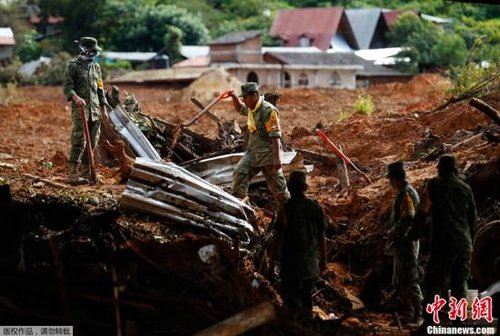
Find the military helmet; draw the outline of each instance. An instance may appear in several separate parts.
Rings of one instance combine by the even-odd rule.
[[[248,96],[249,95],[259,91],[259,87],[257,83],[253,82],[248,82],[241,85],[241,92],[240,97]]]
[[[100,51],[102,50],[98,45],[97,39],[96,39],[92,37],[83,37],[78,41],[79,46],[83,47],[89,50]]]
[[[402,179],[406,178],[406,174],[404,166],[404,161],[397,161],[387,165],[388,172],[387,175],[388,178],[392,177]]]

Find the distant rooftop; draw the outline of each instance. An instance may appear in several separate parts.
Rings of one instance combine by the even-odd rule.
[[[245,41],[253,38],[262,34],[262,32],[258,30],[251,30],[249,31],[232,32],[227,34],[226,34],[216,39],[209,43],[209,45],[231,44],[235,44],[244,42]]]
[[[285,45],[294,46],[299,45],[300,37],[306,37],[311,39],[313,45],[323,50],[329,49],[331,40],[337,31],[344,12],[343,7],[325,7],[323,8],[304,8],[279,10],[274,20],[270,31],[270,35],[279,37],[285,41]]]
[[[209,47],[207,46],[184,45],[183,45],[180,50],[180,54],[186,58],[189,59],[194,57],[203,56],[207,56],[209,52]]]
[[[11,45],[15,45],[16,43],[12,29],[9,27],[3,27],[1,28],[0,29],[0,45],[6,46]]]
[[[190,82],[199,77],[203,73],[211,69],[210,68],[202,67],[195,68],[191,67],[187,67],[185,68],[181,67],[179,68],[173,68],[149,70],[137,71],[130,72],[116,78],[112,78],[109,82],[118,84],[119,83],[183,83]]]
[[[350,23],[358,45],[359,49],[366,49],[370,48],[371,43],[379,21],[381,13],[381,8],[363,8],[361,9],[347,9],[346,12],[347,17]]]
[[[158,54],[155,52],[122,52],[108,51],[104,51],[100,54],[105,58],[115,60],[123,60],[141,62],[145,62],[150,60],[156,56]]]

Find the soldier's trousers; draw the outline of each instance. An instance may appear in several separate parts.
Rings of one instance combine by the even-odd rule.
[[[470,274],[471,248],[464,245],[463,247],[431,249],[430,257],[426,269],[424,280],[424,290],[425,294],[424,301],[424,308],[427,303],[432,303],[434,299],[434,295],[438,295],[447,298],[448,294],[447,292],[448,288],[451,290],[451,295],[458,299],[466,297],[467,285],[467,280]]]
[[[69,160],[76,163],[88,164],[88,156],[86,148],[86,140],[85,138],[83,124],[81,119],[81,115],[79,110],[74,110],[71,115],[72,119],[71,146],[69,153]],[[91,119],[87,121],[89,129],[90,136],[92,145],[92,149],[94,150],[98,142],[100,134],[101,122],[100,120],[96,121],[92,121]]]
[[[423,297],[419,284],[418,263],[419,241],[407,241],[402,244],[405,246],[398,246],[395,251],[393,262],[393,283],[400,302],[412,314],[420,310]]]
[[[252,164],[250,155],[246,154],[239,162],[234,171],[233,176],[232,192],[236,197],[243,198],[247,196],[248,187],[252,178],[260,172],[262,172],[268,187],[276,201],[280,204],[291,198],[287,188],[285,176],[284,175],[282,169],[276,171],[273,166],[254,167]]]

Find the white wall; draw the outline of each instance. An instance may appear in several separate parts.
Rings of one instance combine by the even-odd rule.
[[[356,87],[355,70],[351,70],[309,69],[306,70],[290,69],[286,71],[290,74],[291,84],[292,88],[300,87],[299,83],[300,73],[306,73],[308,77],[308,83],[307,87],[312,88],[338,88],[355,89]],[[228,71],[241,82],[246,82],[248,74],[252,71],[256,73],[258,77],[260,85],[275,86],[281,86],[281,69],[259,69],[255,70],[247,69],[231,69]],[[340,85],[336,86],[330,86],[330,78],[334,70],[337,72],[340,78]]]

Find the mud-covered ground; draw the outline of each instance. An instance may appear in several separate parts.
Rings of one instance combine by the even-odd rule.
[[[436,157],[430,151],[449,147],[476,133],[479,128],[492,124],[489,119],[465,103],[459,103],[439,112],[432,112],[446,97],[447,81],[436,75],[422,75],[405,84],[385,84],[362,90],[290,89],[279,90],[283,97],[278,106],[286,142],[293,147],[329,154],[327,150],[311,132],[318,126],[363,170],[369,175],[373,183],[368,185],[357,173],[350,173],[352,185],[347,193],[340,193],[335,166],[317,163],[311,175],[309,193],[319,200],[330,220],[328,232],[329,268],[323,275],[314,297],[317,315],[326,316],[331,313],[342,319],[327,330],[344,330],[344,334],[400,334],[393,316],[382,303],[390,284],[390,261],[383,253],[388,215],[392,193],[385,178],[385,164],[402,159],[407,160],[409,179],[419,188],[426,179],[435,175]],[[197,301],[184,310],[200,321],[190,325],[190,317],[183,316],[173,334],[183,334],[182,327],[190,326],[188,334],[265,299],[280,303],[274,287],[260,276],[250,261],[227,256],[228,266],[218,273],[200,271],[197,265],[190,271],[181,264],[190,264],[190,252],[183,256],[183,248],[192,249],[204,239],[157,219],[123,212],[119,208],[118,199],[124,186],[117,183],[113,177],[114,170],[100,165],[98,173],[103,176],[103,184],[92,187],[57,188],[43,183],[36,183],[24,174],[28,173],[63,183],[66,173],[66,155],[69,145],[70,122],[68,105],[63,98],[60,87],[19,87],[17,97],[11,105],[0,108],[0,163],[0,177],[10,184],[15,198],[36,205],[44,216],[54,211],[40,206],[62,198],[87,214],[104,210],[107,226],[99,231],[74,229],[89,221],[71,217],[63,228],[50,227],[59,238],[67,234],[71,241],[82,239],[112,236],[115,245],[149,243],[171,246],[163,259],[153,263],[150,256],[157,256],[150,245],[130,250],[146,264],[137,268],[176,269],[180,273],[196,279],[202,275],[210,278],[196,289],[197,280],[188,283],[180,298]],[[173,92],[160,87],[122,86],[120,90],[133,92],[141,102],[145,112],[173,123],[189,120],[197,111],[193,104],[172,102]],[[453,150],[465,174],[470,176],[485,169],[499,171],[499,146],[479,138]],[[480,213],[490,212],[499,191],[490,185],[499,179],[498,174],[474,185]],[[357,96],[370,94],[375,104],[375,112],[370,116],[351,114]],[[258,330],[256,334],[304,333],[298,325],[276,323]],[[245,121],[233,111],[230,102],[223,102],[212,110],[224,120]],[[217,125],[205,117],[192,130],[215,136]],[[200,289],[222,286],[230,282],[228,293],[200,294]],[[102,317],[103,330],[113,330],[113,310],[106,306],[108,315]],[[30,237],[26,252],[28,260],[39,260],[29,256],[37,253],[37,238]],[[431,133],[438,138],[436,145],[415,149]],[[49,270],[33,262],[30,274]],[[210,302],[215,307],[209,316],[198,310],[208,309],[203,303]],[[426,241],[422,243],[421,266],[426,260]],[[161,308],[153,307],[159,311],[168,312],[171,307],[163,301]],[[489,97],[487,101],[498,109],[498,97]],[[180,263],[157,266],[171,258],[176,258]],[[262,285],[256,291],[251,284],[257,277]],[[138,282],[144,287],[148,281],[159,281],[155,276]],[[307,326],[326,334],[325,326]],[[72,244],[60,243],[70,254]],[[163,293],[169,292],[170,300],[177,295],[162,288]],[[135,272],[121,270],[121,276]],[[237,303],[238,292],[242,294],[241,302]],[[156,327],[161,331],[162,325],[152,323]],[[142,307],[139,315],[148,310]]]

